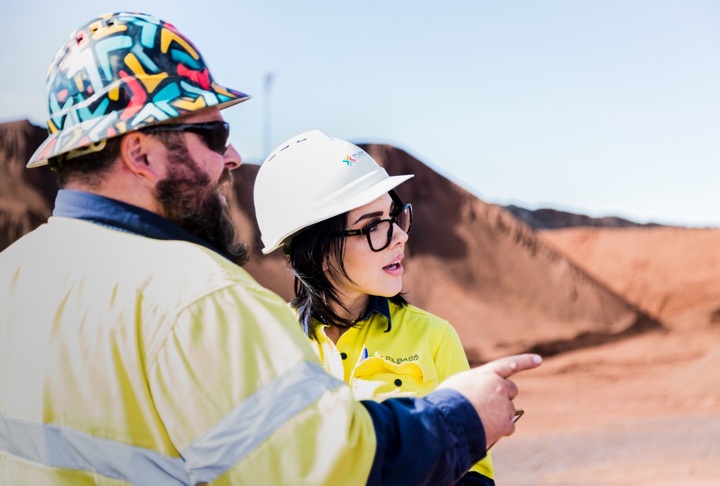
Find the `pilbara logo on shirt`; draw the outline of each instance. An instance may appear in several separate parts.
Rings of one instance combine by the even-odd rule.
[[[392,362],[396,364],[401,364],[404,362],[408,362],[415,361],[419,360],[419,356],[418,354],[414,354],[406,357],[399,357],[397,358],[389,356],[384,356],[384,359],[388,361]]]

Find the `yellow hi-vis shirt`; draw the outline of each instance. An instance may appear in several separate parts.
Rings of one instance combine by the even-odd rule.
[[[210,250],[186,241],[152,239],[72,218],[54,217],[0,253],[0,485],[170,485],[206,483],[216,485],[274,485],[365,484],[371,471],[377,444],[372,420],[365,406],[354,400],[348,386],[326,373],[298,328],[294,316],[280,297],[260,286],[247,272]]]
[[[370,318],[345,331],[336,344],[325,334],[325,326],[313,319],[318,341],[310,340],[322,362],[323,366],[328,372],[349,384],[356,399],[380,401],[390,397],[423,396],[435,389],[442,380],[458,372],[469,369],[469,363],[456,330],[445,320],[412,305],[402,307],[388,300],[391,326],[389,332],[386,316],[374,311]],[[489,450],[488,455],[470,469],[494,480],[494,471]]]

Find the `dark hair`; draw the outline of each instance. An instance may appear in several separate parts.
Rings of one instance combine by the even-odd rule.
[[[87,153],[79,156],[68,159],[63,155],[49,159],[48,163],[51,169],[56,175],[59,187],[62,188],[72,181],[80,181],[92,188],[98,188],[102,182],[104,175],[109,169],[118,157],[120,153],[120,142],[122,137],[115,137],[106,140],[104,146],[101,150]]]
[[[339,291],[325,275],[324,266],[328,267],[331,273],[340,274],[351,280],[344,266],[343,257],[345,246],[345,238],[332,237],[333,233],[347,229],[347,212],[309,226],[293,236],[290,242],[284,246],[283,250],[289,262],[294,279],[295,298],[290,303],[297,310],[300,323],[306,335],[315,339],[315,330],[311,323],[312,316],[329,325],[344,329],[352,328],[356,323],[340,316],[332,307],[332,303],[346,310],[338,295]],[[407,305],[407,300],[399,293],[389,299],[390,301],[401,306]],[[397,196],[391,191],[395,205],[398,204]]]
[[[97,189],[101,184],[105,175],[119,156],[122,136],[117,136],[105,140],[104,148],[68,159],[65,155],[48,159],[48,163],[52,171],[56,174],[58,185],[61,189],[73,181],[79,181],[88,186]],[[180,139],[180,133],[162,132],[154,135],[166,144],[174,142],[178,143]]]

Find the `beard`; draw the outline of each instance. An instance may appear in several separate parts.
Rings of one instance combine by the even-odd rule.
[[[158,201],[164,210],[165,217],[195,236],[207,242],[236,264],[243,265],[248,261],[249,255],[247,245],[237,241],[237,234],[227,205],[220,191],[231,187],[232,177],[228,169],[224,169],[217,184],[213,184],[209,177],[193,160],[184,144],[180,140],[177,143],[167,143],[169,168],[166,178],[158,182],[156,187]]]

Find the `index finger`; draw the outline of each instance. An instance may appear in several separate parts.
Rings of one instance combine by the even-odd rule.
[[[483,368],[495,373],[503,378],[507,378],[518,372],[535,368],[539,366],[542,362],[541,356],[534,354],[524,354],[500,358],[480,366]]]

